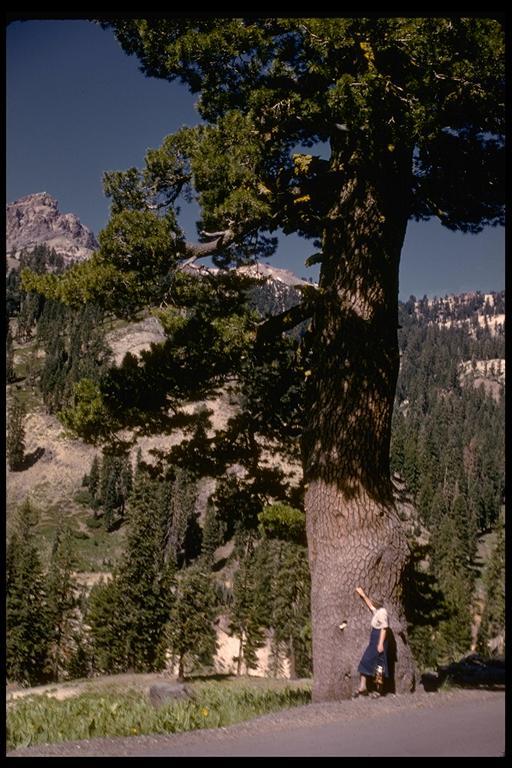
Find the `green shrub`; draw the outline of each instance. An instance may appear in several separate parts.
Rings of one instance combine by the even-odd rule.
[[[91,517],[86,519],[86,524],[88,528],[92,529],[96,529],[102,527],[102,519],[98,517]]]
[[[89,539],[89,538],[88,534],[83,531],[79,530],[74,530],[73,529],[72,534],[75,539],[82,540]]]
[[[92,502],[92,498],[88,490],[80,490],[75,493],[74,498],[75,501],[83,506],[90,507]]]

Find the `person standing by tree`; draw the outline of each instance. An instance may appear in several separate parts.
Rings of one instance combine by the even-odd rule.
[[[371,599],[367,596],[361,587],[356,587],[356,592],[364,601],[372,613],[371,628],[371,632],[368,645],[362,657],[358,667],[358,671],[360,675],[359,689],[355,692],[354,697],[368,695],[367,684],[366,678],[375,676],[378,667],[382,668],[381,674],[385,677],[389,676],[387,657],[387,644],[388,614],[381,601],[375,598]]]

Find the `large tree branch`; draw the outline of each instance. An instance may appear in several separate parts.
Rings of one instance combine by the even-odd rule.
[[[182,268],[191,264],[197,260],[212,255],[233,242],[236,234],[229,228],[221,232],[211,233],[202,232],[205,237],[215,238],[209,242],[197,243],[185,242],[184,251],[187,260],[180,265]]]
[[[313,302],[309,301],[300,303],[277,315],[272,316],[258,324],[256,335],[256,340],[258,344],[270,338],[274,337],[278,334],[289,330],[305,320],[311,317],[313,313]]]

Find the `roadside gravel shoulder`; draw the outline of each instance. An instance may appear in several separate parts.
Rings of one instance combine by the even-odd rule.
[[[496,691],[477,689],[452,689],[434,693],[417,692],[406,695],[389,695],[380,699],[360,699],[307,705],[264,715],[232,726],[216,729],[192,731],[174,734],[158,734],[127,737],[103,738],[38,745],[8,752],[7,757],[49,756],[62,757],[98,756],[147,756],[156,750],[163,750],[167,745],[185,752],[187,748],[195,745],[220,741],[225,743],[242,735],[264,735],[278,731],[310,728],[330,722],[380,718],[389,716],[401,709],[409,710],[415,708],[432,709],[447,708],[447,717],[450,705],[463,701],[480,701],[484,706],[486,701],[496,697]]]

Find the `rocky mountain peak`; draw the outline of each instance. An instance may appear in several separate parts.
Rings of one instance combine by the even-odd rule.
[[[308,282],[298,277],[291,271],[266,264],[257,261],[255,264],[238,268],[237,271],[241,274],[263,280],[270,279],[291,287],[302,285],[308,285]]]
[[[47,192],[40,192],[22,197],[6,206],[6,244],[7,254],[17,256],[22,249],[30,250],[36,246],[43,243],[63,256],[66,261],[79,261],[89,258],[98,246],[95,236],[89,228],[82,224],[74,213],[60,213],[57,200]]]

